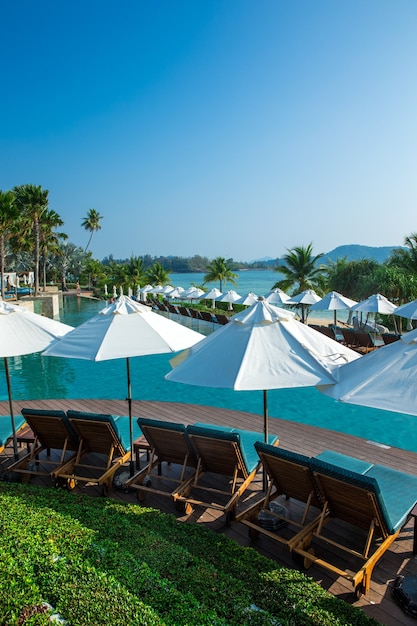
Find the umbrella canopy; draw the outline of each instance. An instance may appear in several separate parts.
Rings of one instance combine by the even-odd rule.
[[[415,300],[399,306],[395,310],[394,314],[398,316],[406,318],[410,320],[414,320],[417,319],[417,300]]]
[[[176,299],[180,298],[182,297],[185,290],[181,287],[176,287],[168,294],[167,294],[169,298]]]
[[[317,295],[313,289],[308,289],[292,297],[288,300],[286,304],[292,305],[293,304],[297,304],[301,306],[302,316],[302,320],[303,324],[306,320],[306,307],[310,306],[320,301],[321,298]]]
[[[225,302],[229,303],[229,310],[233,310],[233,303],[240,299],[241,297],[237,292],[233,290],[229,290],[224,294],[216,300],[220,302]]]
[[[350,309],[358,303],[356,301],[346,297],[337,292],[333,291],[325,295],[322,299],[315,303],[311,305],[311,310],[334,310],[334,323],[336,326],[337,320],[337,311],[340,310]]]
[[[101,361],[122,358],[126,358],[128,385],[128,403],[130,422],[131,463],[133,463],[133,439],[132,426],[130,369],[129,358],[139,356],[175,352],[191,346],[203,339],[203,335],[154,312],[148,307],[140,304],[125,296],[121,296],[113,303],[106,307],[96,315],[85,322],[45,351],[43,355]]]
[[[202,297],[202,299],[206,299],[207,300],[211,299],[212,301],[212,308],[215,308],[215,300],[221,297],[223,294],[219,289],[215,288],[213,288]]]
[[[205,297],[205,293],[202,289],[194,287],[189,290],[187,290],[186,294],[183,294],[186,298],[191,300],[194,299],[199,299]]]
[[[280,304],[286,304],[290,298],[284,291],[278,288],[276,288],[271,291],[265,296],[265,300],[271,304],[277,305]]]
[[[264,435],[268,437],[268,423],[266,390],[271,389],[312,386],[337,382],[332,372],[341,364],[359,358],[357,353],[295,320],[291,313],[270,304],[263,300],[259,301],[246,310],[231,317],[229,323],[205,338],[201,342],[172,360],[173,370],[164,377],[168,380],[192,385],[239,390],[262,390],[264,394]]]
[[[397,341],[369,353],[357,361],[341,366],[338,372],[338,383],[330,386],[319,387],[320,391],[329,396],[344,402],[375,408],[414,415],[417,415],[417,329],[403,336]]]
[[[0,301],[0,356],[4,358],[5,369],[12,426],[14,453],[17,457],[17,446],[10,377],[7,358],[24,355],[42,351],[54,341],[72,331],[72,327],[44,316],[30,312],[22,307]]]
[[[386,297],[381,294],[377,293],[362,301],[353,306],[351,310],[369,313],[393,314],[396,311],[397,307],[396,305],[389,301]]]
[[[253,292],[249,292],[246,296],[242,297],[238,300],[235,302],[246,306],[250,306],[256,303],[259,299],[259,297],[255,294]]]
[[[384,296],[381,294],[377,293],[362,301],[355,305],[350,309],[354,312],[369,313],[375,313],[374,325],[369,325],[369,329],[365,324],[365,329],[375,333],[380,332],[388,332],[387,328],[376,323],[376,317],[378,313],[390,315],[395,313],[397,306],[391,302]]]

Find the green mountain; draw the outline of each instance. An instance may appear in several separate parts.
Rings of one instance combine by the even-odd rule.
[[[348,261],[355,261],[363,259],[373,259],[379,263],[385,262],[391,254],[394,249],[402,246],[396,246],[374,247],[352,244],[350,245],[345,245],[339,246],[324,255],[324,257],[320,260],[322,263],[326,263],[330,260],[335,261],[338,259],[346,257]]]

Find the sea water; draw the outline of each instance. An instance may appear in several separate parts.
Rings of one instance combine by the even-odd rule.
[[[268,407],[270,416],[321,427],[358,436],[377,443],[406,449],[417,452],[417,426],[416,417],[340,403],[323,395],[315,388],[268,390]],[[100,362],[49,357],[33,354],[9,359],[13,397],[20,400],[79,398],[125,399],[127,394],[126,381],[126,363],[124,359]],[[138,400],[180,402],[246,411],[260,415],[260,430],[262,429],[263,397],[262,391],[238,391],[192,386],[166,381],[164,377],[171,367],[169,362],[173,354],[136,357],[130,359],[133,399]],[[60,320],[75,327],[94,315],[105,306],[105,302],[74,297],[64,297],[64,306]],[[269,291],[276,280],[277,273],[267,270],[254,272],[239,272],[238,289],[242,296],[251,291],[263,296]],[[201,284],[201,274],[182,274],[170,276],[174,287],[180,285],[186,288],[193,282]],[[216,325],[182,317],[181,322],[206,335],[218,328]],[[0,400],[8,400],[3,362],[0,364]]]

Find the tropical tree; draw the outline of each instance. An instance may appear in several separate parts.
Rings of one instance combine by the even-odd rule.
[[[86,262],[86,255],[83,249],[71,243],[64,242],[61,245],[57,254],[51,261],[54,268],[59,274],[62,285],[62,290],[66,292],[67,288],[66,280],[70,273],[74,279],[80,275]]]
[[[87,253],[87,259],[83,268],[83,272],[87,273],[87,277],[88,287],[90,289],[92,281],[93,288],[97,286],[98,282],[105,281],[108,275],[107,269],[102,262],[91,257],[91,253]]]
[[[387,265],[399,267],[414,274],[417,274],[417,233],[413,233],[404,238],[404,244],[408,249],[400,248],[395,248],[387,262]]]
[[[93,236],[94,232],[101,230],[101,223],[100,223],[103,218],[95,209],[90,209],[87,213],[86,217],[82,220],[82,226],[85,230],[90,232],[90,236],[86,247],[84,251],[87,252]]]
[[[15,202],[15,197],[13,191],[6,191],[4,192],[0,190],[0,288],[2,289],[4,282],[4,277],[6,258],[6,252],[8,248],[8,243],[13,236],[19,214]]]
[[[60,242],[68,238],[64,232],[55,232],[55,228],[59,226],[63,226],[64,223],[60,216],[53,210],[47,209],[43,214],[39,225],[40,241],[40,251],[42,271],[43,281],[43,289],[45,292],[46,286],[46,274],[48,262],[48,257],[52,254],[56,254],[59,252]]]
[[[217,257],[211,261],[207,267],[207,272],[204,277],[203,284],[219,281],[219,287],[220,291],[223,291],[223,286],[225,287],[227,282],[228,282],[236,286],[237,282],[236,280],[238,276],[237,274],[233,272],[233,260],[222,257]]]
[[[39,270],[40,248],[40,222],[43,215],[47,210],[48,206],[48,190],[43,190],[41,186],[37,186],[32,184],[25,184],[13,188],[16,204],[21,214],[22,237],[21,241],[24,241],[24,235],[32,231],[32,242],[27,236],[26,241],[26,245],[31,246],[34,252],[34,292],[35,298],[38,294],[39,288]]]
[[[164,269],[161,263],[155,262],[152,267],[147,270],[146,275],[146,280],[150,283],[154,285],[164,285],[169,283],[169,271]]]
[[[283,264],[273,269],[286,277],[278,281],[273,285],[273,289],[278,288],[286,291],[294,288],[294,294],[300,293],[307,289],[318,288],[318,278],[323,270],[322,266],[316,264],[324,254],[313,255],[312,242],[307,247],[299,246],[292,249],[287,249],[287,253],[283,258]]]

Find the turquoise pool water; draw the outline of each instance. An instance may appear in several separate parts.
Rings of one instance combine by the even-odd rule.
[[[351,405],[344,405],[324,396],[314,388],[275,390],[268,392],[268,403],[270,416],[318,426],[359,436],[381,444],[394,446],[417,452],[417,425],[415,417]],[[85,398],[124,399],[126,395],[126,365],[124,359],[97,363],[72,359],[45,357],[35,354],[9,360],[12,382],[13,398],[20,399],[64,398]],[[170,369],[169,360],[173,355],[157,355],[131,359],[132,391],[133,399],[191,403],[247,411],[262,415],[263,405],[262,392],[248,392],[196,387],[165,381],[164,376]],[[64,299],[64,308],[61,320],[75,326],[92,316],[103,307],[103,303],[70,297]],[[3,361],[0,370],[0,399],[7,400]],[[212,331],[212,325],[190,320],[194,329],[206,334]]]

